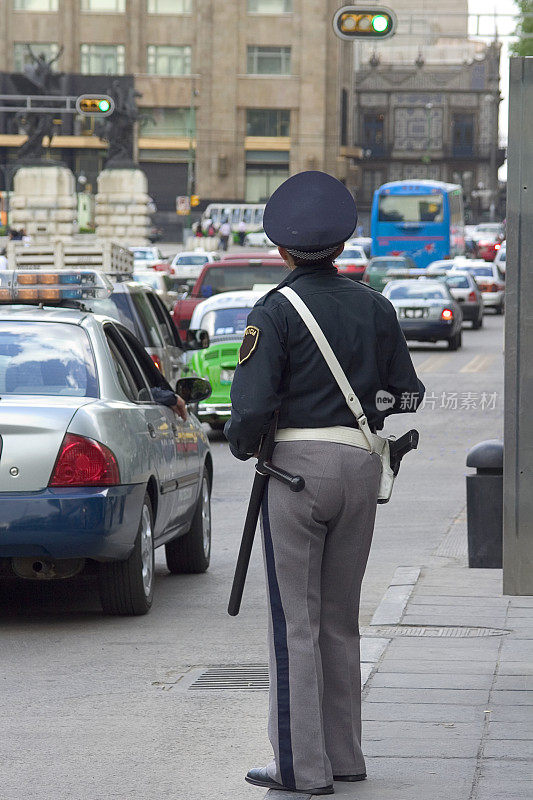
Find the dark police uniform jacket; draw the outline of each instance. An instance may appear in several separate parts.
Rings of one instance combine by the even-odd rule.
[[[282,294],[273,289],[259,300],[248,316],[248,324],[260,331],[241,354],[231,388],[232,416],[224,428],[232,453],[243,461],[256,451],[276,409],[280,409],[278,428],[308,428],[338,426],[357,427],[356,421],[314,340],[295,309]],[[417,377],[393,305],[380,293],[363,284],[340,275],[330,262],[295,268],[279,286],[290,286],[306,303],[318,322],[362,405],[372,430],[381,430],[386,414],[417,410],[426,389]],[[386,409],[376,407],[376,393],[382,389],[394,396],[394,405]]]

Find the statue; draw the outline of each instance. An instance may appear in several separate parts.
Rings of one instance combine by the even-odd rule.
[[[54,129],[53,119],[55,115],[46,112],[38,113],[34,112],[28,113],[22,111],[15,114],[15,124],[17,128],[22,127],[28,137],[17,153],[17,161],[29,163],[41,162],[50,163],[44,160],[45,149],[43,140],[47,138],[47,149],[50,150]],[[51,67],[60,57],[63,51],[63,47],[58,51],[57,55],[48,61],[44,53],[35,55],[30,45],[26,45],[32,61],[24,67],[24,73],[32,88],[33,94],[50,96],[58,92],[56,87],[58,75],[54,73]]]
[[[116,79],[106,93],[113,98],[115,105],[113,113],[108,117],[99,122],[95,127],[95,133],[102,139],[108,142],[108,151],[104,168],[139,168],[134,159],[134,125],[143,118],[137,106],[136,98],[143,96],[132,87],[126,87]]]

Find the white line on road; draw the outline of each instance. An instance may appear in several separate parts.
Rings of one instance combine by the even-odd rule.
[[[426,373],[439,371],[443,365],[447,364],[451,357],[450,355],[438,353],[427,358],[415,367],[417,373]]]

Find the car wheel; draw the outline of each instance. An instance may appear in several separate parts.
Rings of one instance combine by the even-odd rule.
[[[132,553],[125,561],[109,562],[99,564],[99,585],[100,597],[104,613],[114,615],[144,615],[150,610],[153,600],[155,576],[152,503],[147,492],[144,498],[139,526]]]
[[[449,350],[453,351],[457,351],[462,345],[462,336],[461,331],[458,332],[448,340],[448,346]]]
[[[480,329],[483,325],[483,313],[481,312],[478,318],[472,322],[472,329],[476,330]]]
[[[211,545],[211,513],[210,498],[211,490],[208,472],[204,467],[199,497],[190,529],[188,533],[166,544],[165,549],[167,567],[172,574],[193,573],[203,573],[208,569],[210,561]]]
[[[224,428],[225,422],[211,422],[213,423],[209,423],[211,430],[216,431],[222,431]]]

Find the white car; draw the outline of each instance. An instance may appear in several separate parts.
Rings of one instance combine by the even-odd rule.
[[[481,259],[470,259],[466,263],[456,264],[449,274],[453,274],[456,272],[468,272],[473,275],[482,293],[484,307],[493,308],[497,314],[503,314],[505,303],[505,275],[495,263],[487,262]]]
[[[244,238],[244,246],[255,247],[270,247],[274,244],[268,237],[264,231],[248,232]]]
[[[355,237],[349,240],[345,244],[345,249],[350,248],[353,246],[358,246],[362,247],[368,259],[371,257],[371,249],[372,241],[371,237],[362,237]]]
[[[365,252],[362,246],[353,245],[353,246],[346,245],[344,250],[339,257],[336,258],[334,263],[337,268],[339,273],[354,280],[361,280],[368,264],[368,260]]]
[[[183,251],[177,254],[170,263],[170,272],[179,279],[195,281],[199,276],[205,264],[209,262],[219,261],[222,257],[215,251],[204,251],[199,249],[192,251]]]
[[[164,257],[158,247],[142,246],[139,247],[131,247],[128,249],[132,252],[134,259],[134,269],[141,268],[149,268],[164,260]]]

